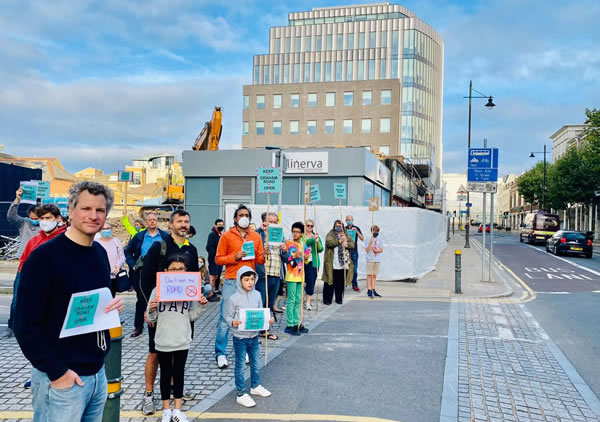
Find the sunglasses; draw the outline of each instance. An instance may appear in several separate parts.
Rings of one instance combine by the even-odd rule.
[[[306,224],[308,225],[305,226],[310,227],[315,227],[312,225]]]

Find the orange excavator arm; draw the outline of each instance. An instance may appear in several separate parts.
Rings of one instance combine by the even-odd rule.
[[[205,123],[205,125],[201,132],[198,136],[192,148],[194,150],[218,150],[218,147],[222,131],[222,108],[219,106],[215,106],[211,120]]]

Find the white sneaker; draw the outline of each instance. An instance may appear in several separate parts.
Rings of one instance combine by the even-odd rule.
[[[267,397],[271,396],[272,393],[261,385],[260,385],[255,388],[252,388],[250,391],[251,394],[263,397]]]
[[[239,404],[245,407],[252,407],[256,406],[256,403],[248,393],[245,394],[241,396],[237,396],[236,400],[238,404]]]
[[[247,353],[245,356],[245,363],[248,364],[249,364],[249,357]]]
[[[172,413],[171,409],[163,409],[162,414],[161,422],[171,422],[172,418]]]
[[[219,369],[223,369],[227,367],[228,366],[228,362],[226,356],[222,355],[219,355],[217,358],[217,365]]]
[[[176,408],[173,412],[171,421],[174,422],[189,422],[189,421],[185,415],[181,410],[177,409]]]
[[[311,305],[309,304],[306,305],[306,310],[312,310],[313,309]]]

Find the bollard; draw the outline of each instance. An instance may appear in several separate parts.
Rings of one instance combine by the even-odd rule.
[[[455,293],[458,294],[462,294],[461,287],[461,259],[462,251],[460,250],[455,250]]]
[[[105,369],[108,385],[108,399],[105,405],[102,422],[118,422],[120,417],[120,396],[122,395],[121,382],[123,378],[121,374],[122,341],[123,337],[123,330],[121,326],[109,330],[111,338],[111,349],[105,359]]]

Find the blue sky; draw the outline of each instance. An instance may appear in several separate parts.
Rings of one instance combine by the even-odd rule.
[[[4,0],[0,3],[0,141],[6,153],[24,156],[58,156],[70,172],[91,166],[114,172],[134,158],[161,151],[176,153],[189,149],[216,104],[224,107],[223,149],[241,146],[241,107],[242,85],[250,83],[252,55],[266,53],[269,26],[286,26],[288,12],[309,10],[313,7],[367,3],[363,1],[267,1],[241,0],[234,2],[167,0],[42,1]],[[600,4],[597,0],[563,1],[545,0],[447,1],[397,1],[440,32],[445,44],[443,163],[445,173],[465,170],[468,102],[464,98],[471,78],[475,89],[495,97],[496,109],[487,111],[484,100],[473,100],[472,144],[478,147],[486,137],[490,145],[500,147],[500,173],[519,173],[534,164],[528,153],[552,145],[548,137],[564,124],[582,123],[585,108],[600,108]]]

